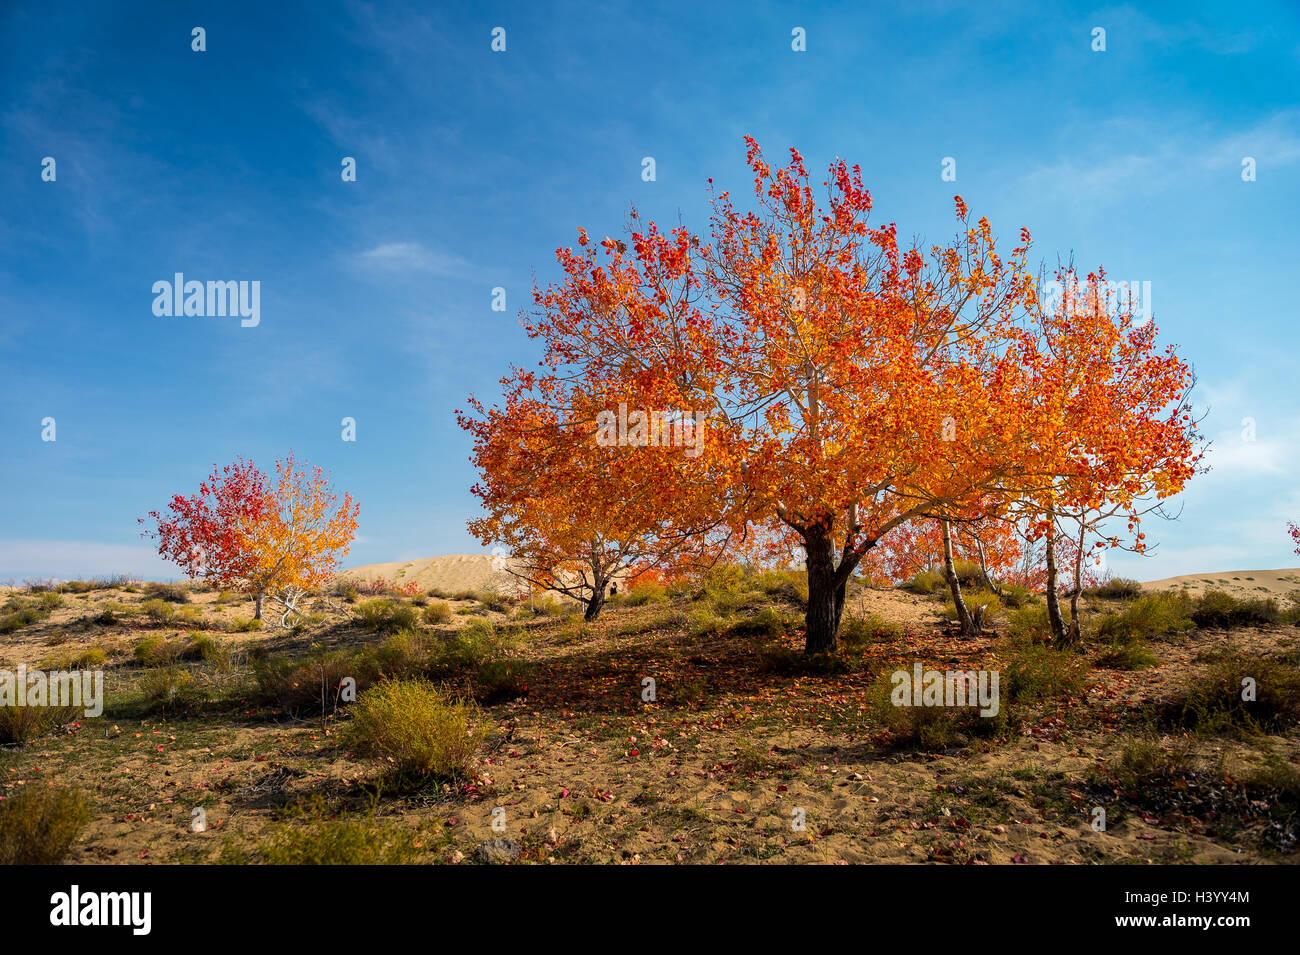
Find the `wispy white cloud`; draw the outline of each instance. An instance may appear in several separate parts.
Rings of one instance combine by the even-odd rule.
[[[1261,173],[1300,163],[1300,110],[1285,110],[1242,130],[1224,131],[1188,125],[1171,133],[1169,129],[1117,117],[1100,125],[1090,121],[1088,128],[1063,130],[1062,143],[1068,154],[1031,170],[1025,177],[1025,185],[1051,193],[1066,194],[1087,202],[1116,198],[1136,186],[1148,191],[1183,185],[1192,179],[1239,168],[1245,156],[1254,159]],[[1081,155],[1077,144],[1090,141],[1095,143],[1124,142],[1117,150],[1098,146]]]
[[[1229,433],[1214,442],[1206,454],[1205,461],[1211,468],[1211,474],[1219,476],[1245,477],[1287,473],[1295,468],[1296,446],[1278,441],[1246,440],[1239,434]]]
[[[68,579],[125,574],[142,579],[172,579],[178,576],[178,568],[163,561],[153,549],[143,546],[77,541],[20,540],[0,540],[0,580],[36,578]]]
[[[359,253],[356,258],[357,262],[367,268],[393,272],[425,272],[438,275],[461,277],[467,276],[474,271],[473,265],[461,257],[429,249],[418,242],[393,242],[379,245]]]

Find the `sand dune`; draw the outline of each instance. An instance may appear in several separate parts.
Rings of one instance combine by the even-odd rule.
[[[1300,568],[1284,568],[1271,570],[1239,570],[1177,576],[1143,583],[1144,588],[1148,590],[1172,589],[1183,590],[1192,595],[1199,595],[1210,589],[1219,589],[1240,597],[1283,597],[1292,591],[1300,589]]]
[[[448,592],[486,588],[505,590],[516,587],[514,579],[504,571],[492,570],[492,555],[450,555],[406,561],[367,565],[343,571],[341,576],[366,581],[381,577],[400,583],[416,581],[424,591],[435,588]],[[1283,597],[1293,590],[1300,590],[1300,567],[1268,570],[1239,570],[1177,576],[1142,583],[1147,590],[1175,589],[1198,595],[1209,589],[1223,589],[1237,596]]]
[[[503,570],[493,570],[493,556],[481,553],[480,555],[450,555],[399,562],[372,564],[344,570],[340,574],[340,578],[367,581],[382,577],[399,584],[415,582],[424,590],[437,589],[450,593],[466,590],[489,589],[506,590],[515,588],[514,579]]]

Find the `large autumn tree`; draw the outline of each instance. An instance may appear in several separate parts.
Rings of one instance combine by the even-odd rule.
[[[329,580],[336,571],[338,558],[347,552],[356,530],[359,505],[346,493],[341,500],[321,468],[295,462],[292,455],[276,463],[273,478],[242,458],[213,472],[192,496],[174,495],[165,511],[154,511],[140,521],[146,525],[145,535],[157,541],[160,555],[177,564],[188,577],[205,579],[217,586],[238,588],[255,599],[255,618],[261,620],[264,600],[268,597],[283,606],[282,622],[298,610],[302,598]]]
[[[517,373],[508,385],[533,391],[527,415],[553,401],[560,420],[569,421],[574,395],[554,400],[563,389],[576,389],[599,409],[630,398],[632,407],[694,409],[708,414],[708,441],[703,456],[653,455],[669,466],[656,484],[639,481],[633,464],[609,482],[607,500],[636,499],[679,530],[724,529],[733,540],[779,526],[803,544],[809,583],[805,649],[811,653],[834,650],[848,582],[864,557],[892,530],[915,520],[961,523],[973,513],[1003,517],[1021,495],[1047,487],[1058,461],[1042,453],[1057,429],[1041,405],[1035,279],[1027,267],[1029,233],[1008,253],[1000,253],[987,220],[972,220],[962,199],[956,199],[957,233],[947,244],[902,247],[895,224],[869,225],[872,202],[856,166],[832,163],[820,202],[796,150],[784,167],[772,168],[754,141],[746,140],[755,198],[746,212],[735,207],[728,192],[714,193],[711,234],[705,239],[680,226],[665,234],[633,213],[627,242],[610,238],[594,243],[580,230],[577,249],[558,250],[563,280],[535,293],[536,308],[524,326],[546,346],[539,372]],[[477,455],[487,482],[502,482],[500,458]],[[555,448],[557,430],[551,426],[541,440]],[[569,511],[562,495],[555,514]],[[694,493],[702,478],[709,493]]]

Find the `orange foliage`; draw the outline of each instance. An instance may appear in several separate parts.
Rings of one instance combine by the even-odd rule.
[[[535,292],[536,311],[523,324],[545,347],[538,371],[513,370],[501,406],[459,417],[475,437],[476,492],[489,515],[470,527],[484,541],[500,540],[537,562],[593,572],[636,549],[635,566],[667,566],[680,554],[707,561],[726,548],[774,554],[796,541],[805,555],[809,578],[806,649],[833,650],[847,581],[874,547],[893,548],[879,563],[889,574],[931,550],[935,521],[952,521],[961,547],[963,523],[978,519],[1003,560],[1012,556],[1009,532],[997,522],[1028,519],[1039,534],[1063,515],[1133,504],[1145,493],[1173,494],[1195,465],[1186,429],[1165,415],[1185,384],[1186,368],[1173,354],[1153,355],[1151,332],[1102,313],[1043,315],[1028,261],[1029,233],[1008,253],[999,251],[987,219],[972,220],[963,200],[956,198],[958,233],[947,245],[899,247],[897,225],[868,226],[872,202],[857,168],[838,160],[828,169],[825,204],[816,201],[802,157],[793,149],[784,168],[770,167],[754,140],[746,139],[755,208],[738,211],[727,192],[715,194],[708,242],[681,226],[666,234],[633,214],[629,242],[578,235],[578,248],[557,251],[564,281]],[[692,457],[676,446],[602,447],[598,416],[620,407],[701,412],[706,432],[702,453]]]

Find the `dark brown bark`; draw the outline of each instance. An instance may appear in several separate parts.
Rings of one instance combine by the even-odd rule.
[[[593,590],[593,594],[587,602],[584,614],[584,620],[589,623],[597,619],[606,601],[606,594],[604,584]]]
[[[837,583],[833,544],[829,533],[819,525],[804,530],[804,538],[809,590],[808,604],[805,617],[806,629],[805,654],[831,653],[836,650],[839,618],[844,598],[844,587]]]
[[[962,637],[974,637],[977,632],[977,627],[964,601],[959,578],[955,570],[949,521],[943,520],[941,524],[943,547],[943,558],[944,572],[958,616]]]
[[[258,593],[255,597],[255,611],[254,620],[261,620],[263,616],[263,608],[264,594]]]

